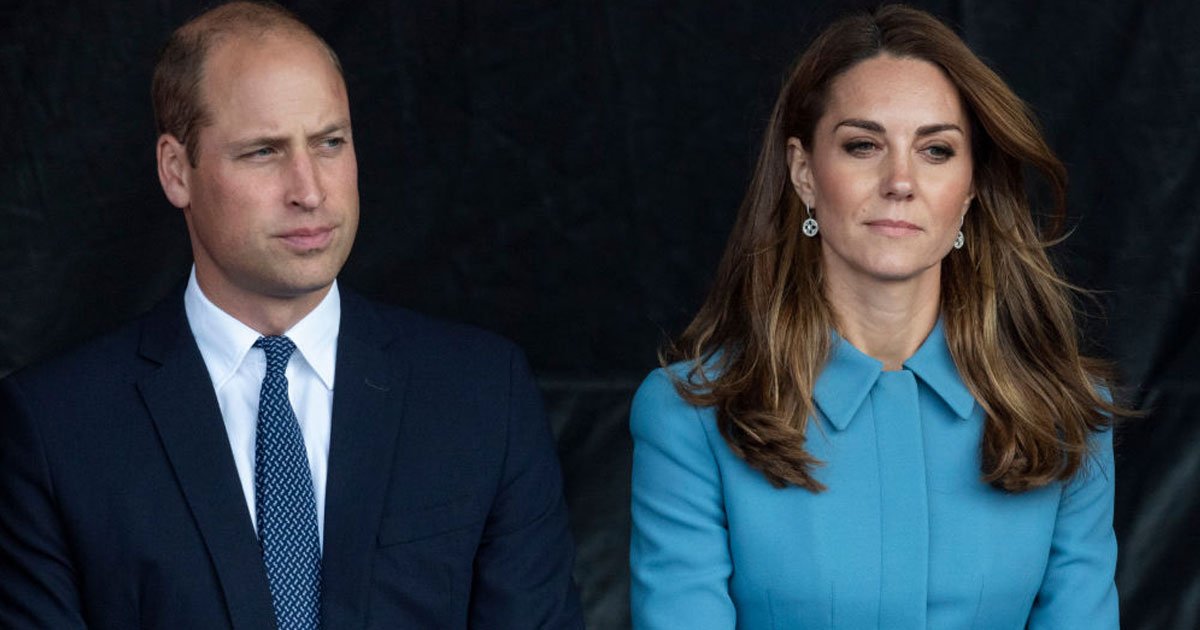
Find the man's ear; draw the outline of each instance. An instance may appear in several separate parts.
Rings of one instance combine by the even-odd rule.
[[[816,205],[810,158],[799,139],[790,136],[787,141],[787,157],[789,169],[789,174],[792,186],[804,203],[811,207]]]
[[[186,147],[171,134],[165,133],[159,136],[156,149],[157,167],[160,183],[169,201],[181,210],[190,206],[190,196],[188,172],[191,167],[187,154]]]

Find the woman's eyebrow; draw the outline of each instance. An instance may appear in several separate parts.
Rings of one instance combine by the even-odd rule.
[[[880,124],[876,122],[862,119],[846,119],[834,126],[835,131],[838,127],[845,126],[859,128],[878,133],[884,133],[885,131],[884,127]]]
[[[861,119],[846,119],[835,125],[834,129],[843,126],[858,128],[877,133],[886,133],[885,127],[878,122]],[[937,123],[919,127],[916,132],[916,136],[921,137],[930,135],[944,131],[956,131],[962,135],[963,131],[958,125],[950,123]]]
[[[956,131],[961,134],[965,135],[962,129],[957,125],[949,123],[941,123],[922,126],[917,129],[916,136],[920,137],[930,135],[944,131]]]

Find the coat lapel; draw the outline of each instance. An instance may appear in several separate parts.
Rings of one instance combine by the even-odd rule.
[[[408,367],[393,367],[385,350],[392,337],[392,331],[382,322],[371,303],[349,291],[342,290],[342,310],[337,352],[331,438],[326,496],[322,594],[323,628],[354,628],[366,626],[372,553],[374,548],[399,427]]]
[[[232,625],[236,628],[274,628],[274,616],[260,549],[245,504],[228,440],[208,372],[187,324],[181,297],[166,302],[147,318],[140,350],[144,357],[161,364],[159,369],[138,382],[138,387],[154,421],[166,452],[207,548],[222,587]]]

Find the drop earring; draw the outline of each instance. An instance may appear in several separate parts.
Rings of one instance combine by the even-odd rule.
[[[963,232],[961,228],[965,222],[965,215],[960,222],[960,228],[953,244],[953,248],[957,250],[962,248],[965,243],[965,238]]]
[[[816,220],[813,216],[812,208],[805,202],[807,217],[802,224],[802,233],[808,237],[815,237],[819,231],[819,226]]]

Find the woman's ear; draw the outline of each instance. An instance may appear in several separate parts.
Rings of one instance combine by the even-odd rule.
[[[811,208],[816,206],[815,194],[809,154],[804,148],[800,140],[791,136],[787,141],[787,158],[791,183],[795,191],[804,203]]]

